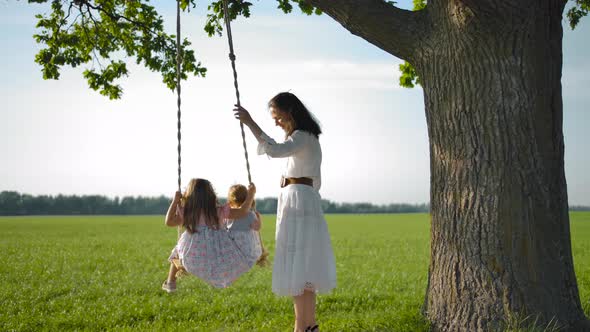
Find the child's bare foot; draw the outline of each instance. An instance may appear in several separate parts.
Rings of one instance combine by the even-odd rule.
[[[168,293],[172,293],[176,291],[176,283],[175,281],[173,282],[166,280],[162,285],[162,289]]]

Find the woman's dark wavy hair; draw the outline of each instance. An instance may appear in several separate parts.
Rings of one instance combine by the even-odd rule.
[[[317,120],[299,99],[293,94],[289,92],[281,92],[272,98],[268,103],[268,107],[274,107],[291,115],[294,122],[293,130],[299,130],[307,132],[314,135],[317,139],[322,132],[319,124]]]

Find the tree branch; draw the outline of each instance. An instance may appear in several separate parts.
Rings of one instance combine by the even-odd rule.
[[[318,8],[331,17],[352,33],[368,41],[383,50],[402,59],[411,61],[418,46],[427,32],[427,20],[426,11],[408,11],[397,8],[382,0],[306,0],[306,3]]]
[[[154,36],[158,36],[158,33],[148,26],[142,23],[132,19],[126,16],[118,14],[116,11],[111,12],[105,9],[100,5],[93,5],[89,2],[85,0],[79,0],[80,6],[84,5],[87,7],[89,16],[90,16],[96,25],[97,23],[89,10],[92,9],[101,12],[110,18],[114,22],[118,22],[118,20],[122,20],[126,21],[131,24],[136,28],[141,29],[143,33],[148,33]],[[175,52],[175,45],[169,46],[167,42],[164,46],[167,50]]]

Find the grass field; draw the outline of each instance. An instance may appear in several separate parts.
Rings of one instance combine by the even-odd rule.
[[[168,265],[166,259],[176,240],[176,230],[164,227],[162,217],[132,217],[107,216],[103,217],[36,217],[0,218],[0,331],[129,330],[260,331],[291,331],[293,319],[291,299],[276,297],[271,291],[271,269],[254,268],[228,289],[216,290],[194,278],[186,277],[179,281],[179,292],[169,295],[160,290],[160,286],[166,275]],[[328,215],[328,220],[337,263],[338,287],[334,293],[318,297],[318,317],[323,331],[427,331],[428,325],[419,314],[425,290],[429,250],[429,222],[426,214],[402,215]],[[573,251],[580,294],[586,314],[590,315],[590,213],[571,213]],[[263,234],[268,250],[274,251],[274,216],[265,216]]]

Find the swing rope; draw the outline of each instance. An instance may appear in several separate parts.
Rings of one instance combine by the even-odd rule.
[[[177,0],[176,35],[176,83],[177,105],[177,133],[178,175],[177,181],[178,191],[181,191],[181,77],[182,52],[181,45],[181,39],[180,0]],[[178,270],[176,274],[177,277],[182,277],[187,273],[180,260],[181,259],[174,259],[173,263]],[[182,224],[177,227],[177,242],[180,238],[182,233]]]
[[[235,93],[236,95],[236,104],[238,107],[241,106],[240,99],[240,95],[238,85],[236,65],[235,63],[236,57],[234,52],[233,41],[231,30],[230,20],[229,13],[228,4],[228,0],[224,0],[223,3],[224,13],[224,17],[226,28],[226,33],[228,38],[229,50],[229,59],[230,59],[233,72]],[[248,182],[252,183],[248,152],[246,143],[244,127],[243,123],[240,122],[240,126],[243,146],[246,164],[248,178]]]
[[[234,52],[232,32],[230,23],[231,19],[229,15],[228,0],[223,0],[224,18],[229,47],[229,59],[230,59],[233,72],[235,93],[236,95],[236,105],[241,107],[240,96],[238,85],[237,73],[235,61],[236,57]],[[243,122],[240,122],[240,126],[247,171],[248,178],[248,182],[252,183],[248,152],[246,142]],[[262,253],[256,264],[262,267],[269,265],[267,259],[269,252],[265,249],[260,232],[257,232],[259,241],[262,249]]]
[[[181,72],[181,64],[182,60],[180,39],[181,39],[180,32],[181,34],[180,9],[180,0],[177,0],[177,17],[176,28],[177,32],[176,41],[177,50],[176,59],[176,78],[177,82],[176,86],[177,100],[177,135],[178,143],[177,147],[178,155],[178,190],[181,191]]]
[[[178,144],[177,142],[178,164],[178,191],[181,191],[181,65],[182,61],[181,48],[181,37],[180,4],[180,0],[177,0],[176,35],[176,46],[177,50],[176,59],[176,78],[177,82],[176,86],[177,102],[177,136]],[[182,226],[178,226],[177,231],[178,239],[180,238],[182,230]]]

